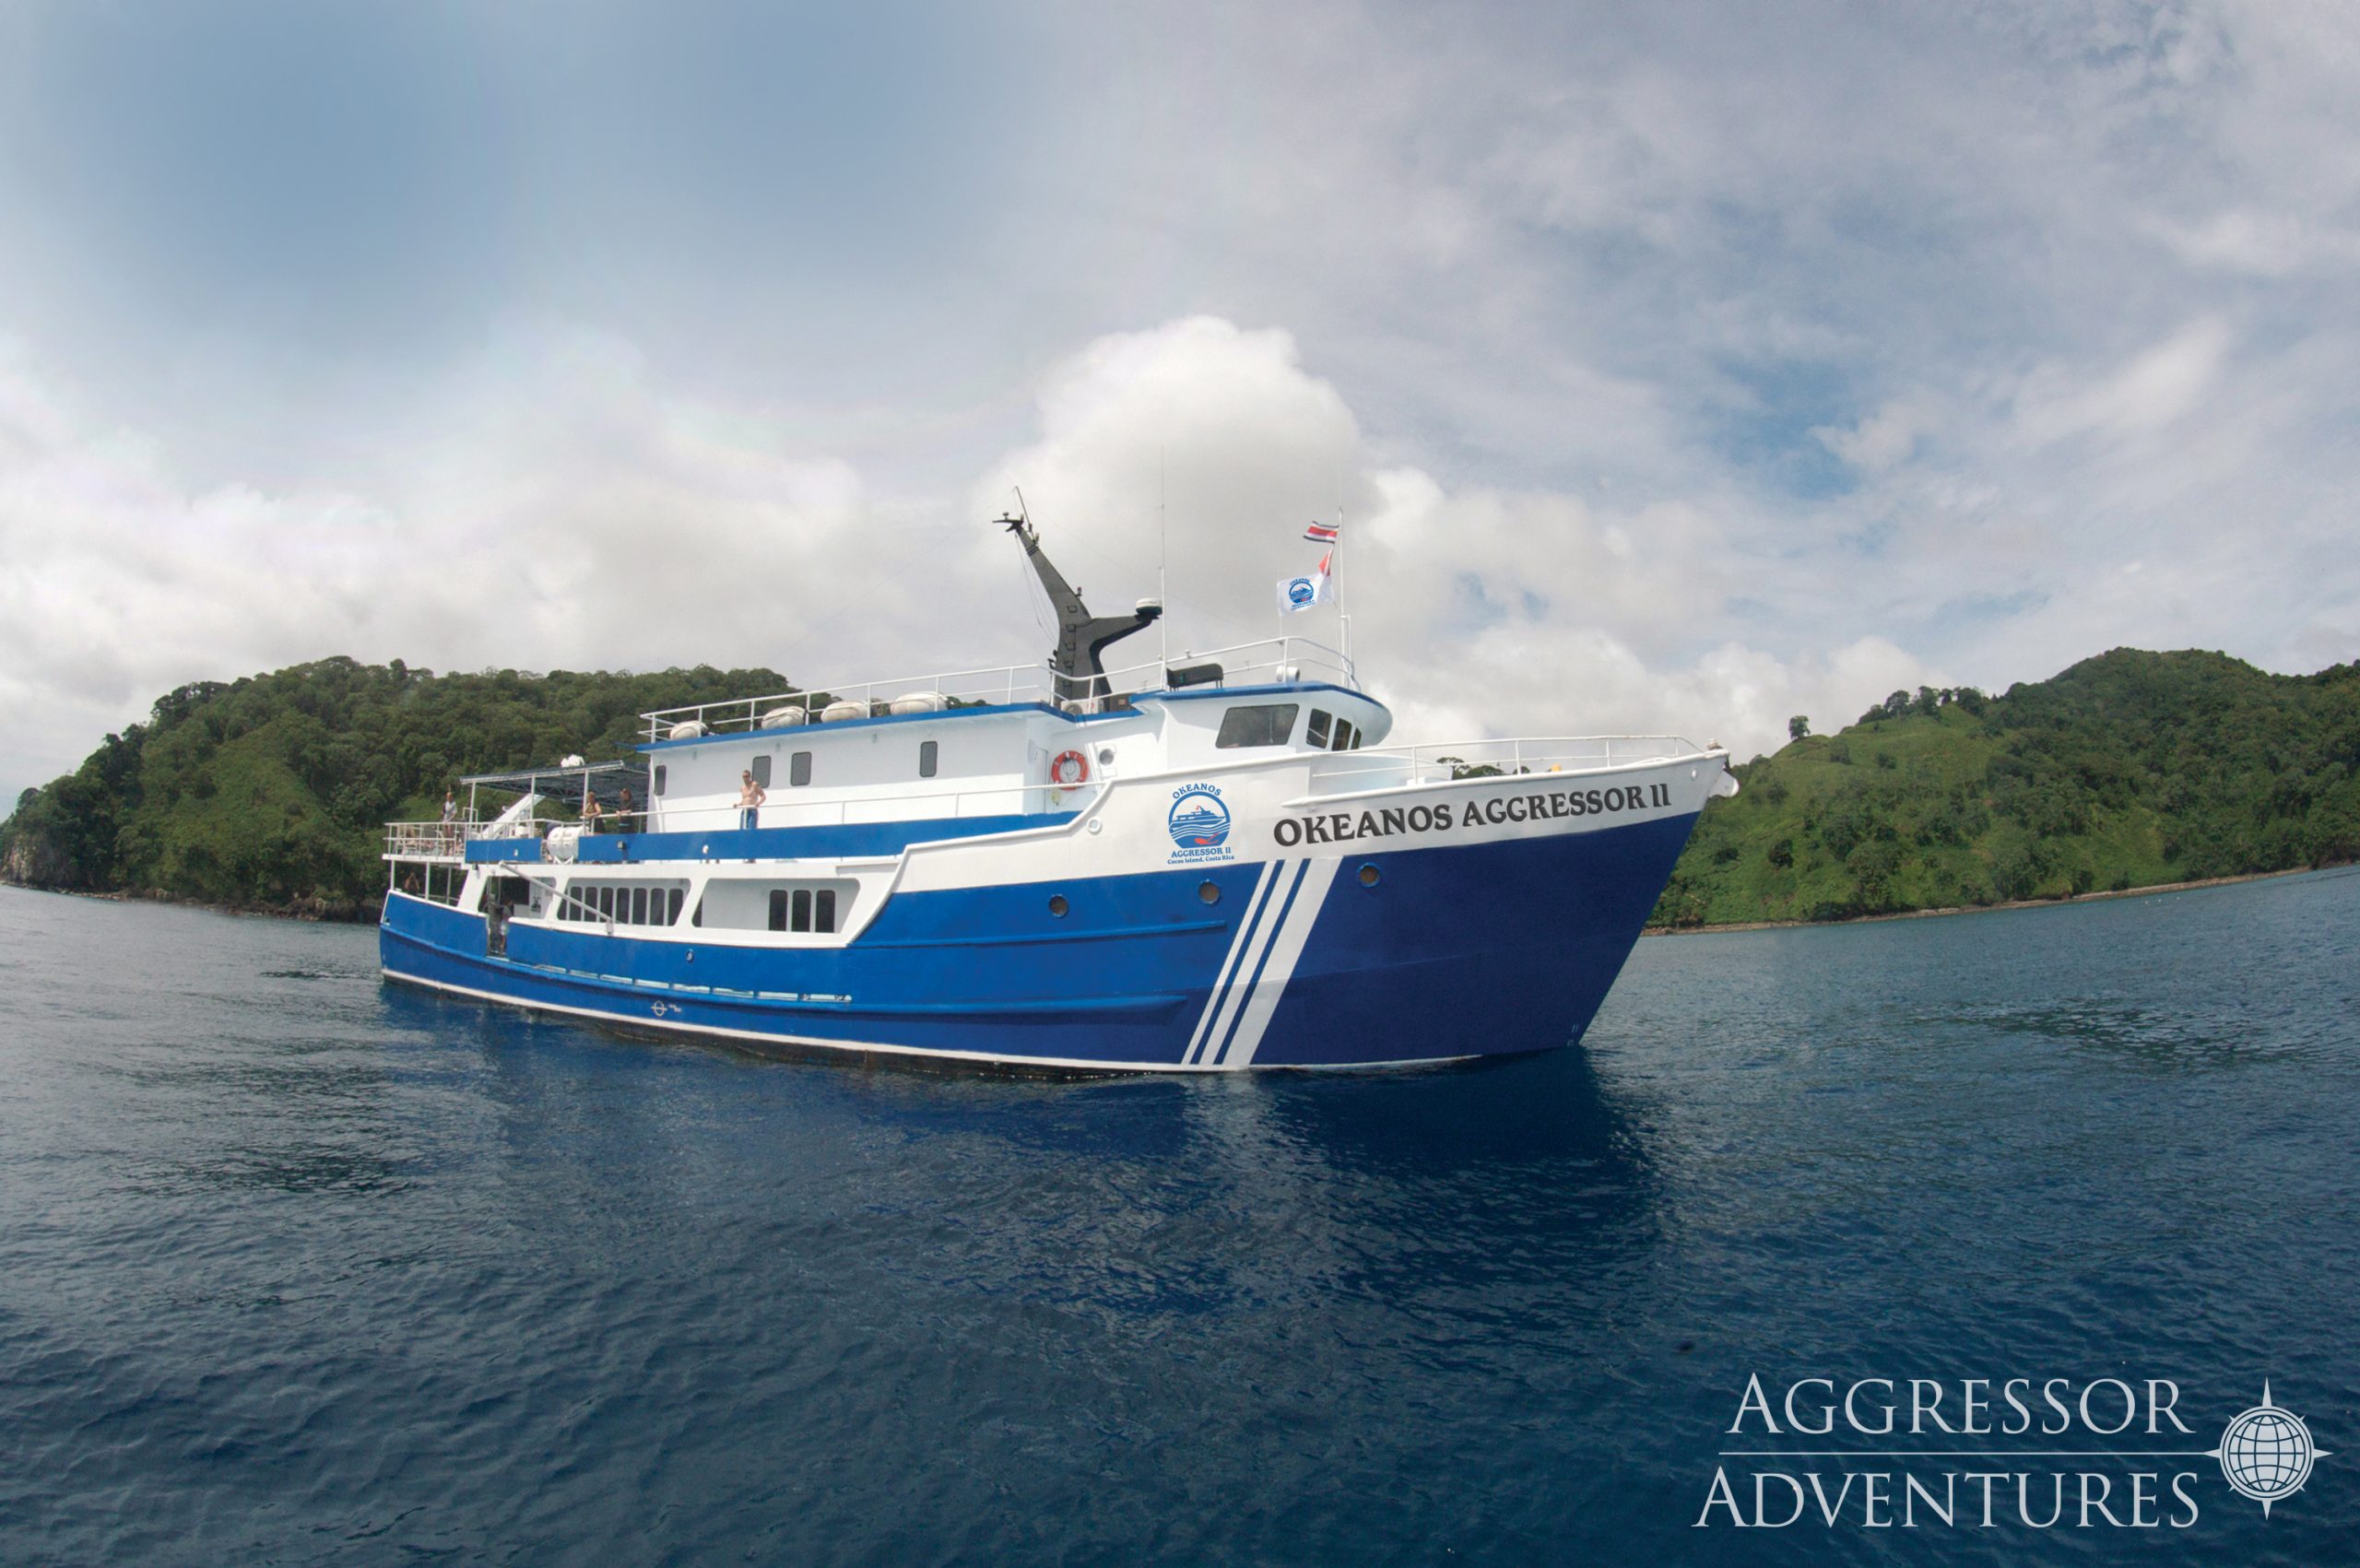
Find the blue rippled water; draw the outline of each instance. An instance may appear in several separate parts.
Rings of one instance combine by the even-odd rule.
[[[2360,879],[2335,874],[2047,911],[1644,942],[1583,1051],[1418,1074],[1044,1083],[753,1061],[719,1049],[643,1043],[380,986],[372,933],[0,891],[0,1562],[41,1563],[2090,1562],[2325,1562],[2360,1555]],[[2202,1448],[2270,1383],[2333,1455],[2267,1521],[2202,1458],[2187,1528],[1911,1527],[1696,1527],[1717,1464],[1748,1376],[1778,1389],[1798,1377],[2171,1377]]]

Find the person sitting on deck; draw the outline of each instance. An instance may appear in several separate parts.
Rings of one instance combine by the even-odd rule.
[[[766,792],[754,779],[750,770],[741,772],[741,791],[738,804],[742,810],[742,826],[749,831],[758,826],[759,808],[766,802]]]

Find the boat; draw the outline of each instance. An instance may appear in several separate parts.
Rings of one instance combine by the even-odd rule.
[[[388,823],[381,958],[384,977],[450,995],[795,1056],[834,1054],[1063,1072],[1200,1072],[1408,1065],[1533,1052],[1578,1043],[1633,949],[1705,802],[1738,791],[1724,749],[1671,737],[1546,737],[1390,745],[1393,713],[1362,686],[1349,650],[1293,636],[1108,669],[1106,649],[1161,619],[1160,601],[1095,617],[1047,556],[1029,518],[1004,518],[1058,614],[1057,643],[1042,664],[820,686],[646,713],[633,757],[470,776],[466,808],[441,821]]]

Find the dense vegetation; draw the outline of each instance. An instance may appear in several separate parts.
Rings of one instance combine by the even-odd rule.
[[[647,675],[505,671],[449,675],[334,658],[233,682],[186,685],[157,701],[148,723],[108,737],[76,772],[22,795],[0,834],[0,874],[11,880],[75,890],[154,892],[236,906],[366,914],[383,890],[382,822],[436,816],[442,792],[459,773],[540,764],[577,752],[593,760],[629,754],[639,712],[786,690],[785,678],[768,670],[675,670]]]
[[[2280,678],[2216,654],[2116,651],[1994,698],[1971,690],[1897,693],[1837,736],[1804,737],[1740,768],[1744,792],[1709,806],[1658,908],[1658,923],[1683,925],[1858,915],[2036,898],[2360,859],[2360,665]],[[366,913],[382,885],[381,822],[432,816],[456,773],[629,753],[639,712],[788,688],[775,671],[697,669],[645,675],[494,672],[444,675],[336,658],[226,684],[199,682],[160,699],[148,722],[106,738],[75,773],[24,795],[0,833],[0,875],[24,883],[92,890],[153,891],[230,905]]]
[[[1693,925],[1852,916],[2067,895],[2360,860],[2360,664],[2302,677],[2275,677],[2217,653],[2122,650],[2087,660],[2051,678],[1989,698],[1973,690],[1897,693],[1835,737],[1805,737],[1738,770],[1744,792],[1708,807],[1655,914],[1658,924]]]

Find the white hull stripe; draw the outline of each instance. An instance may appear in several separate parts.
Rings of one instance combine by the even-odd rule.
[[[1265,922],[1263,932],[1257,938],[1251,964],[1244,971],[1245,982],[1232,988],[1233,1008],[1224,1026],[1208,1043],[1203,1063],[1219,1067],[1229,1052],[1236,1032],[1268,965],[1270,949],[1282,932],[1309,862],[1305,860],[1291,869],[1282,865],[1270,900],[1276,913]]]
[[[1278,920],[1233,1032],[1215,1058],[1216,1065],[1236,1069],[1251,1066],[1266,1032],[1304,951],[1341,861],[1331,859],[1305,860]]]
[[[1267,862],[1248,899],[1248,916],[1240,926],[1182,1060],[1183,1065],[1194,1065],[1212,1034],[1238,972],[1249,955],[1249,949],[1268,902],[1268,894],[1283,867],[1284,861]]]

